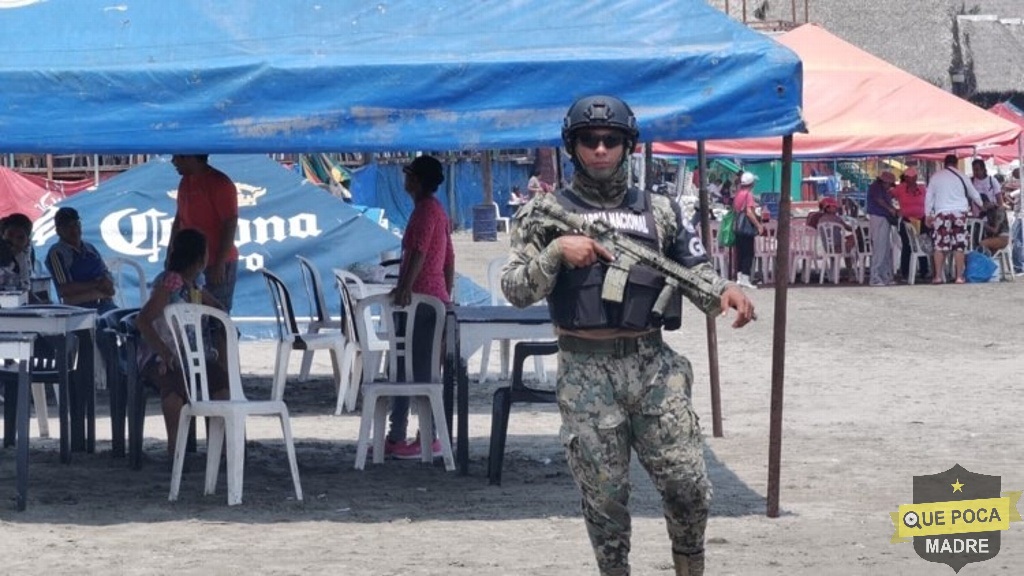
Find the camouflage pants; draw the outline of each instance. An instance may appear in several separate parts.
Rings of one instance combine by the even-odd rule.
[[[629,467],[631,447],[661,494],[669,534],[674,554],[694,554],[702,551],[711,492],[703,455],[703,442],[697,417],[691,408],[690,393],[693,376],[690,362],[661,341],[641,340],[638,352],[622,355],[560,351],[557,393],[562,420],[561,436],[566,448],[569,466],[582,495],[583,514],[601,575],[628,575],[631,525],[628,503],[630,490]]]

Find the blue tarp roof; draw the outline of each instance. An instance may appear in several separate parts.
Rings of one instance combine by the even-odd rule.
[[[24,0],[0,3],[0,152],[209,152],[442,150],[557,145],[561,120],[570,102],[583,94],[608,93],[624,97],[636,110],[644,141],[783,135],[801,130],[801,63],[792,51],[728,18],[702,0],[671,0],[454,2],[450,0],[276,0],[272,1],[210,0]]]

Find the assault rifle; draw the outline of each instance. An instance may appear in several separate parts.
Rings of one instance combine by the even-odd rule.
[[[608,263],[609,268],[605,275],[601,296],[603,300],[622,303],[629,271],[632,266],[642,264],[656,270],[665,277],[666,282],[659,295],[652,310],[654,314],[662,316],[676,287],[685,286],[710,297],[714,294],[713,283],[660,253],[620,233],[605,221],[598,219],[589,221],[578,214],[567,211],[555,202],[535,202],[535,208],[555,222],[565,231],[583,234],[595,240],[615,256],[614,260]]]

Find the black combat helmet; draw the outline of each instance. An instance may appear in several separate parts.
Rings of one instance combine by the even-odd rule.
[[[635,146],[639,138],[639,132],[634,114],[628,105],[620,99],[612,96],[596,95],[579,98],[569,109],[563,122],[562,135],[563,143],[570,155],[574,156],[574,140],[576,131],[583,128],[610,128],[620,130],[626,135],[627,141],[625,149],[631,151]]]

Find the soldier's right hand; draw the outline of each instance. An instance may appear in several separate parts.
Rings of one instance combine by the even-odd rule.
[[[603,246],[590,237],[581,235],[563,236],[557,239],[563,262],[573,267],[580,268],[592,265],[599,259],[609,262],[615,260],[614,255]]]

